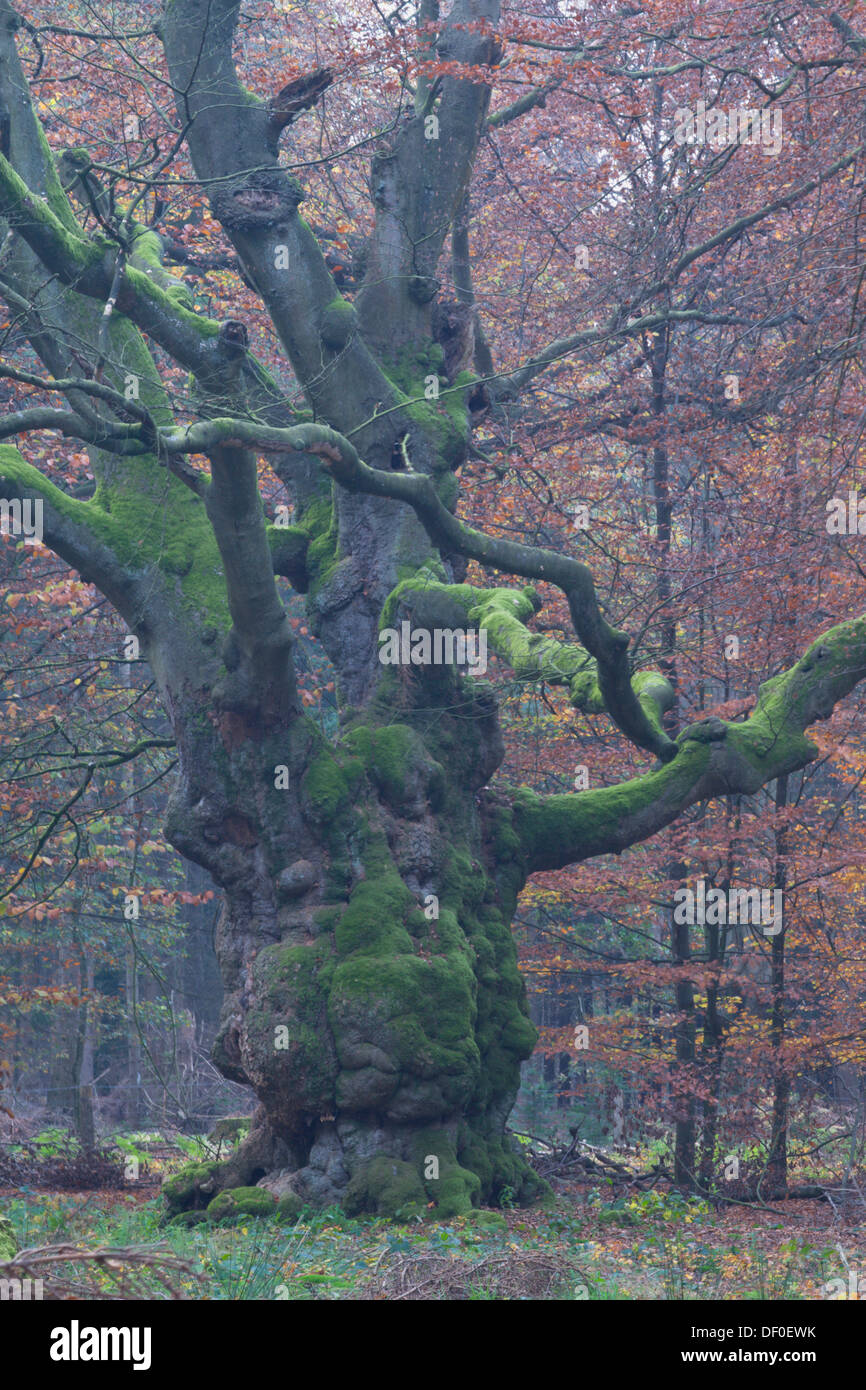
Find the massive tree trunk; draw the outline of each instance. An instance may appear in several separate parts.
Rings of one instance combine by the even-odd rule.
[[[531,1053],[535,1035],[527,1014],[509,926],[522,876],[507,818],[482,790],[502,752],[491,695],[445,666],[438,681],[399,680],[383,668],[372,707],[345,721],[336,749],[328,746],[305,722],[283,730],[251,727],[236,712],[211,728],[212,697],[177,721],[184,771],[168,820],[168,834],[178,849],[207,867],[226,892],[216,943],[227,993],[215,1056],[224,1075],[253,1086],[262,1104],[252,1135],[223,1176],[246,1186],[263,1178],[278,1192],[289,1186],[305,1199],[392,1210],[432,1202],[451,1215],[508,1187],[521,1198],[537,1188],[521,1158],[504,1144],[503,1127],[517,1090],[520,1061]]]
[[[761,691],[753,715],[739,724],[709,719],[669,737],[662,722],[674,695],[662,674],[632,671],[628,637],[602,618],[589,569],[565,555],[484,536],[456,520],[457,476],[467,452],[471,314],[456,315],[469,337],[445,355],[433,332],[439,257],[454,229],[461,295],[466,307],[466,190],[487,111],[497,0],[457,0],[436,46],[448,75],[417,87],[415,109],[380,141],[371,172],[375,222],[366,254],[367,276],[353,305],[340,296],[310,228],[297,213],[304,192],[276,154],[285,113],[241,88],[231,58],[237,8],[227,0],[171,0],[161,27],[175,99],[195,169],[251,283],[262,298],[310,409],[300,417],[237,332],[194,313],[184,288],[163,271],[156,237],[120,213],[114,238],[82,231],[33,114],[15,49],[16,15],[0,9],[0,84],[8,115],[8,159],[0,156],[0,210],[11,235],[0,288],[71,408],[26,410],[2,425],[2,437],[48,427],[87,442],[98,487],[89,503],[67,496],[7,445],[0,445],[0,480],[7,496],[42,500],[47,544],[104,592],[142,643],[176,736],[180,772],[166,821],[171,844],[210,873],[225,896],[216,943],[226,992],[215,1057],[225,1076],[253,1086],[261,1103],[251,1135],[231,1161],[173,1182],[174,1205],[200,1204],[222,1188],[260,1183],[318,1204],[340,1200],[354,1210],[456,1213],[504,1192],[526,1201],[542,1188],[504,1130],[533,1037],[509,926],[527,875],[625,848],[671,823],[688,805],[716,795],[752,791],[816,756],[803,731],[866,675],[866,624],[861,618],[836,627]],[[576,709],[609,715],[625,737],[658,760],[650,772],[620,786],[549,798],[488,785],[503,756],[493,689],[452,663],[386,666],[379,660],[381,626],[481,631],[519,677],[563,686]],[[330,742],[302,709],[294,677],[292,634],[276,579],[306,594],[311,624],[336,669],[341,726]],[[488,569],[557,585],[565,595],[579,646],[530,631],[541,601],[532,589],[477,588],[464,582],[469,557]],[[200,402],[198,422],[177,421],[147,343],[194,373]],[[266,454],[295,508],[291,527],[268,525],[257,486],[256,454]],[[570,346],[562,339],[497,385],[515,394]],[[70,187],[88,175],[80,150],[65,161]],[[643,315],[642,329],[662,325],[669,309]],[[423,4],[421,22],[436,22],[439,6]]]

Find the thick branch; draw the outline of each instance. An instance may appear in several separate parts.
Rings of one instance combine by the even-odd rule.
[[[93,503],[70,498],[24,460],[18,450],[9,445],[0,444],[0,487],[4,498],[42,504],[42,539],[52,550],[89,581],[94,582],[131,625],[138,617],[135,576],[117,559],[125,544],[122,529]]]
[[[479,78],[479,70],[498,62],[500,52],[492,30],[499,20],[500,0],[456,0],[428,58],[464,68],[466,75],[438,77],[428,90],[424,74],[414,117],[401,125],[391,144],[380,148],[370,169],[377,217],[369,242],[367,272],[357,302],[365,334],[386,352],[430,336],[430,306],[440,288],[436,275],[440,255],[468,186],[489,102],[490,85]]]
[[[756,707],[749,719],[740,724],[709,719],[684,730],[677,741],[677,757],[662,768],[614,787],[576,794],[541,798],[522,789],[515,797],[515,823],[526,847],[528,871],[556,869],[605,853],[618,853],[672,823],[690,805],[719,795],[753,794],[769,781],[802,768],[817,756],[818,750],[804,732],[814,721],[829,718],[836,704],[866,678],[866,618],[862,617],[837,625],[812,644],[795,666],[761,686]]]
[[[450,585],[439,583],[425,570],[418,575],[403,582],[394,593],[398,597],[415,590],[425,595],[435,590],[455,601],[464,609],[468,621],[484,630],[494,651],[505,660],[519,680],[540,681],[565,688],[573,708],[588,714],[606,714],[608,709],[599,679],[598,663],[581,648],[529,630],[527,625],[543,605],[534,589],[480,588],[465,584]],[[668,682],[656,672],[640,672],[631,677],[632,688],[650,724],[663,736],[661,717],[672,705],[673,692]]]
[[[344,448],[337,457],[322,459],[328,470],[344,487],[404,501],[413,507],[434,543],[447,552],[457,553],[503,571],[553,583],[565,593],[574,629],[583,645],[596,658],[599,684],[606,708],[619,728],[637,745],[666,760],[675,755],[676,747],[661,727],[655,687],[645,692],[655,715],[651,718],[633,689],[628,651],[629,635],[610,627],[600,612],[591,571],[581,562],[545,549],[489,537],[464,525],[444,507],[429,476],[412,473],[390,473],[369,468]]]
[[[16,229],[43,266],[53,272],[66,287],[103,305],[116,288],[116,310],[195,375],[202,390],[242,397],[264,418],[288,422],[292,415],[282,393],[265,369],[248,352],[239,356],[228,349],[217,323],[190,310],[187,288],[161,270],[159,237],[139,227],[129,263],[118,273],[118,251],[104,237],[90,240],[76,224],[69,228],[50,204],[32,191],[8,161],[0,155],[0,214]],[[163,389],[154,368],[141,383],[143,396]]]
[[[163,39],[180,119],[186,128],[189,150],[198,177],[206,183],[211,207],[235,248],[247,276],[263,300],[299,381],[319,415],[346,429],[369,414],[370,402],[396,404],[396,393],[357,332],[352,308],[342,301],[314,234],[297,213],[304,192],[269,147],[269,112],[267,104],[242,87],[234,67],[232,47],[239,6],[236,0],[175,0],[166,10]],[[338,318],[339,342],[335,335],[334,317]]]
[[[268,105],[269,117],[267,131],[268,147],[275,151],[283,129],[290,124],[303,112],[316,105],[333,81],[333,74],[331,68],[325,67],[303,75],[284,86]]]
[[[223,563],[226,587],[233,628],[223,656],[230,675],[220,703],[242,709],[267,710],[270,715],[284,718],[298,708],[292,656],[293,640],[288,618],[276,588],[271,550],[258,485],[255,454],[237,445],[220,444],[210,452],[212,481],[204,500]]]
[[[33,194],[9,162],[0,155],[0,213],[24,239],[43,265],[58,276],[63,284],[88,297],[105,303],[112,288],[116,265],[116,251],[103,239],[101,245],[65,227],[46,201]],[[129,263],[118,281],[117,310],[167,350],[175,359],[196,372],[205,372],[214,365],[207,350],[208,339],[216,337],[219,325],[199,317],[153,281],[144,269]]]
[[[0,440],[20,434],[45,430],[61,432],[64,436],[78,439],[119,454],[139,454],[148,452],[148,446],[136,437],[141,427],[134,425],[112,424],[84,419],[76,413],[47,407],[36,407],[13,413],[0,418]]]

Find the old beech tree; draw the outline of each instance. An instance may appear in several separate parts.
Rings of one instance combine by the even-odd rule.
[[[204,1204],[222,1190],[260,1184],[317,1204],[342,1200],[351,1210],[456,1213],[508,1191],[526,1202],[543,1186],[504,1134],[520,1071],[534,1044],[509,924],[527,876],[621,849],[652,835],[702,798],[756,790],[816,756],[806,731],[866,676],[866,619],[854,618],[823,633],[791,668],[763,686],[748,719],[706,720],[671,736],[664,717],[674,695],[663,673],[634,672],[629,637],[601,612],[590,569],[571,556],[480,533],[458,520],[460,471],[469,447],[472,372],[448,376],[434,330],[442,258],[466,256],[465,196],[484,129],[501,52],[499,0],[421,1],[417,47],[430,66],[370,154],[371,226],[353,303],[341,295],[303,210],[304,186],[285,166],[294,118],[328,87],[327,71],[287,97],[245,90],[234,62],[238,5],[229,0],[171,0],[157,24],[182,137],[201,187],[271,321],[307,403],[298,413],[234,327],[195,313],[185,286],[164,267],[160,238],[143,223],[141,199],[84,230],[100,188],[88,179],[88,151],[52,152],[40,128],[22,67],[23,21],[5,2],[0,9],[0,100],[4,109],[0,196],[4,235],[0,291],[43,369],[23,354],[4,374],[68,402],[31,405],[1,422],[3,439],[46,430],[86,443],[97,487],[87,501],[60,490],[7,442],[0,446],[0,489],[5,497],[43,501],[45,543],[104,594],[139,640],[161,694],[180,755],[165,831],[178,852],[208,869],[225,897],[216,940],[226,997],[215,1057],[224,1075],[252,1086],[260,1102],[250,1136],[230,1162],[188,1170],[168,1190],[175,1208]],[[394,669],[378,661],[380,628],[407,620],[416,628],[480,628],[517,676],[564,685],[576,709],[604,713],[647,758],[644,774],[619,786],[547,797],[490,783],[504,751],[489,685],[449,665]],[[276,578],[306,594],[311,624],[336,671],[341,716],[337,738],[327,742],[297,697],[291,630]],[[611,338],[652,330],[677,314],[677,265],[603,327]],[[602,329],[590,323],[486,385],[494,409]],[[574,639],[563,644],[531,628],[540,605],[531,580],[557,586],[567,599]],[[293,524],[271,525],[261,504],[256,461],[264,456],[283,484]],[[179,418],[159,369],[169,359],[194,377],[198,418]],[[469,559],[487,570],[490,588],[465,583]]]

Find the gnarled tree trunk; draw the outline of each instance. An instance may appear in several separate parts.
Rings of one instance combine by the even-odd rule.
[[[421,1209],[430,1202],[449,1215],[498,1196],[506,1186],[521,1199],[539,1188],[526,1164],[503,1140],[504,1124],[516,1094],[520,1064],[534,1044],[509,927],[523,875],[508,811],[483,790],[502,753],[491,693],[444,666],[435,680],[401,680],[383,667],[370,708],[345,721],[337,747],[330,747],[304,722],[277,733],[223,715],[219,733],[209,726],[210,702],[178,722],[184,769],[167,830],[176,847],[208,868],[227,893],[216,942],[227,993],[215,1057],[225,1075],[253,1086],[261,1102],[253,1133],[217,1181],[265,1184],[315,1202],[344,1201],[376,1210]]]

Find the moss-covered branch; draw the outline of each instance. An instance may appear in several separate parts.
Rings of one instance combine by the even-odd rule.
[[[742,724],[709,719],[685,729],[676,742],[676,758],[660,769],[610,788],[543,798],[523,789],[515,795],[514,820],[525,849],[528,872],[559,868],[605,853],[617,853],[672,823],[691,804],[721,795],[754,793],[770,780],[806,766],[819,752],[804,731],[817,720],[828,718],[836,704],[866,677],[866,616],[837,625],[812,644],[796,665],[761,686],[754,712]]]
[[[0,444],[0,489],[7,500],[29,501],[42,505],[42,539],[53,551],[84,576],[96,583],[123,615],[128,615],[134,599],[134,577],[120,559],[123,542],[122,528],[92,503],[70,498],[24,460],[18,450],[8,444]]]
[[[74,412],[45,407],[35,407],[30,409],[9,414],[0,419],[0,440],[20,434],[47,430],[60,432],[67,437],[76,438],[120,454],[140,454],[148,451],[148,447],[137,436],[139,430],[138,426],[86,420]]]
[[[128,486],[120,490],[102,482],[90,502],[70,497],[25,460],[14,446],[0,443],[0,494],[7,498],[42,502],[43,541],[57,554],[101,590],[135,631],[164,612],[167,601],[176,619],[186,611],[198,627],[212,623],[217,631],[228,631],[229,623],[225,584],[213,532],[200,496],[178,482],[152,454],[124,460]]]
[[[282,429],[229,419],[218,419],[158,432],[159,450],[163,454],[202,453],[213,459],[225,449],[289,452],[318,456],[328,471],[345,487],[407,502],[413,507],[435,543],[497,569],[554,583],[565,593],[576,633],[594,662],[571,648],[529,632],[526,625],[535,610],[530,597],[506,591],[478,591],[476,608],[497,649],[519,673],[567,684],[573,704],[589,712],[608,712],[619,727],[635,743],[665,760],[675,756],[676,746],[663,730],[662,718],[672,699],[669,683],[656,673],[631,674],[627,635],[611,627],[600,614],[591,573],[584,564],[551,551],[492,538],[463,525],[444,507],[429,476],[418,474],[394,474],[366,467],[349,441],[325,425],[307,424]]]
[[[629,636],[609,625],[600,612],[591,571],[581,562],[542,548],[490,537],[463,524],[444,506],[430,477],[414,473],[390,473],[365,466],[352,447],[327,448],[322,455],[325,468],[346,488],[401,500],[412,506],[434,543],[449,552],[456,552],[494,569],[552,583],[565,593],[575,631],[586,650],[595,658],[598,684],[606,709],[620,729],[638,746],[656,754],[663,762],[675,756],[676,746],[662,728],[662,716],[670,698],[668,683],[659,676],[634,689],[628,652]]]
[[[582,648],[530,630],[528,624],[542,606],[536,591],[530,587],[521,591],[505,588],[484,589],[465,584],[451,585],[440,583],[426,573],[402,582],[394,592],[394,602],[415,590],[428,595],[433,590],[457,602],[464,610],[468,621],[483,629],[493,650],[507,662],[520,680],[539,681],[566,688],[571,705],[587,714],[606,714],[607,707],[599,681],[597,662]],[[664,678],[653,672],[639,672],[632,677],[632,686],[648,720],[661,731],[661,717],[672,703],[672,689]]]
[[[0,154],[0,215],[21,235],[44,266],[58,276],[62,283],[83,295],[105,302],[112,287],[117,249],[103,236],[91,239],[66,227],[47,201],[32,192],[7,159]],[[209,357],[204,345],[218,334],[218,325],[186,308],[177,296],[157,285],[144,268],[130,263],[120,277],[116,308],[180,362],[194,371],[208,370]]]
[[[259,489],[255,455],[241,446],[224,444],[210,451],[212,482],[205,495],[205,504],[223,563],[224,576],[233,626],[224,657],[234,687],[227,700],[237,708],[250,706],[284,718],[298,705],[293,665],[293,639],[288,618],[276,588],[272,555]]]
[[[222,341],[219,323],[191,310],[187,288],[161,270],[159,238],[144,229],[137,229],[132,254],[121,273],[116,276],[118,247],[102,234],[89,239],[76,224],[71,228],[48,201],[30,190],[9,161],[0,154],[0,215],[16,230],[45,267],[56,275],[63,285],[103,305],[116,287],[116,311],[195,375],[200,387],[213,393],[225,388],[227,376],[235,383],[241,378],[244,391],[254,409],[266,419],[274,412],[281,423],[293,417],[271,375],[248,353],[239,355]],[[154,370],[146,378],[156,380]]]
[[[662,729],[662,717],[671,697],[668,684],[661,676],[643,677],[634,684],[628,652],[629,636],[611,627],[600,613],[591,571],[583,563],[548,550],[490,537],[462,524],[443,504],[429,475],[410,472],[388,472],[366,466],[349,440],[326,426],[309,424],[286,429],[260,427],[250,422],[219,419],[160,434],[161,447],[170,452],[210,452],[222,442],[242,444],[264,451],[296,451],[319,456],[326,470],[346,489],[406,502],[414,509],[434,544],[505,572],[555,583],[565,593],[576,633],[587,651],[595,658],[597,683],[605,708],[622,731],[638,746],[654,753],[663,761],[675,756],[676,746]],[[525,636],[509,626],[507,613],[499,613],[499,628],[525,645]]]

